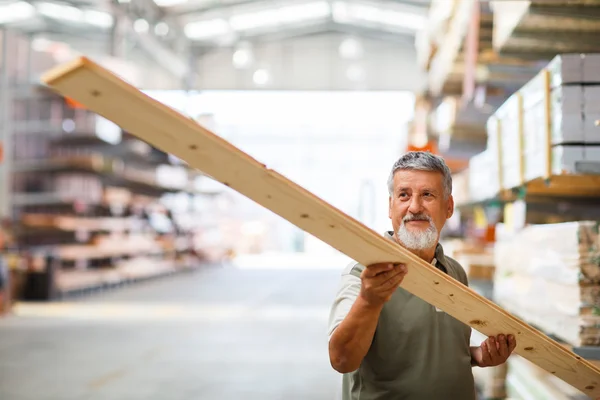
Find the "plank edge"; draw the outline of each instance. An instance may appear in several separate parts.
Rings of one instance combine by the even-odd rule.
[[[93,65],[92,61],[86,57],[80,56],[66,63],[62,63],[58,65],[52,69],[44,73],[40,78],[43,83],[49,86],[52,86],[56,84],[62,79],[81,68]]]

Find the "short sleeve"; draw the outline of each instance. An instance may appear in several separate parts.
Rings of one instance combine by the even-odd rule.
[[[348,266],[342,275],[340,285],[330,311],[328,326],[328,334],[330,340],[333,333],[349,312],[360,292],[361,282],[360,278],[356,274],[359,264],[353,263],[352,265]]]

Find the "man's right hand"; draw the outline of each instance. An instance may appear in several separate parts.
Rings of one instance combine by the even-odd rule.
[[[407,268],[405,264],[400,264],[381,263],[369,265],[365,268],[361,275],[361,287],[360,296],[369,306],[376,307],[381,307],[389,300],[404,278],[407,272]]]

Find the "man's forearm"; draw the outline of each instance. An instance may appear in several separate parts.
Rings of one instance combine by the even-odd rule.
[[[359,296],[354,303],[348,314],[335,330],[329,342],[329,353],[332,366],[339,372],[344,373],[351,372],[357,369],[370,348],[383,305],[379,306],[372,306],[367,303]]]

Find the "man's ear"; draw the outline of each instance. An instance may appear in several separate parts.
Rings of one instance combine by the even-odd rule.
[[[392,198],[393,197],[389,196],[388,203],[389,206],[388,211],[388,216],[391,220],[392,218]]]
[[[453,214],[454,210],[454,202],[453,197],[454,196],[450,195],[447,204],[448,209],[447,210],[447,219],[451,218]]]

